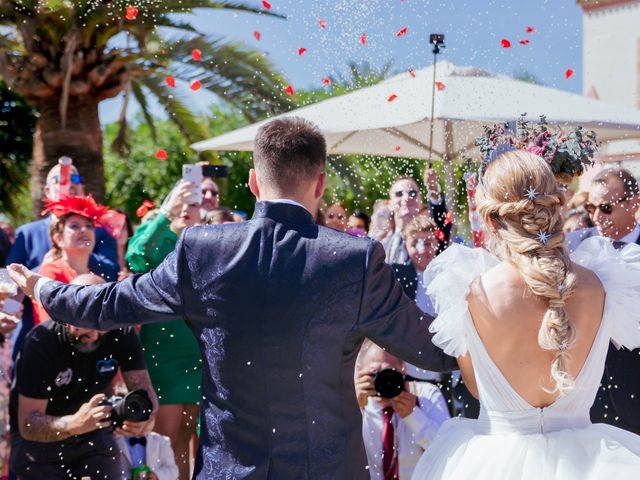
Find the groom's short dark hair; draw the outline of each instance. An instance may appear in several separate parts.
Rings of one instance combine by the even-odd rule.
[[[255,139],[253,160],[255,168],[263,180],[285,191],[289,191],[297,186],[298,182],[313,178],[324,169],[326,160],[327,151],[325,138],[317,126],[311,122],[300,117],[292,116],[274,120],[265,124],[259,129]]]

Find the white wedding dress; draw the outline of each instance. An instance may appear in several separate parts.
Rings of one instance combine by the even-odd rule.
[[[481,406],[479,420],[455,418],[444,423],[435,439],[422,456],[414,472],[413,479],[464,480],[583,480],[600,479],[617,480],[640,478],[640,436],[606,424],[594,424],[590,422],[589,412],[598,391],[610,340],[618,347],[640,348],[640,247],[634,244],[616,251],[606,239],[594,237],[584,241],[571,257],[573,261],[595,272],[603,284],[606,295],[602,321],[585,364],[576,379],[576,387],[546,408],[536,408],[527,403],[513,388],[490,358],[475,328],[469,312],[466,299],[471,281],[497,264],[498,260],[487,251],[454,245],[434,260],[425,273],[425,283],[438,315],[429,329],[436,333],[432,341],[448,354],[457,357],[470,352],[475,373]]]

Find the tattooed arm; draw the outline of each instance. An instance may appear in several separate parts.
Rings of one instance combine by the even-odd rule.
[[[98,405],[106,397],[102,394],[95,395],[89,402],[83,404],[75,414],[63,416],[53,416],[45,414],[48,400],[26,397],[20,394],[18,402],[18,418],[20,434],[24,439],[44,443],[60,441],[76,435],[87,433],[102,428],[107,428],[111,426],[111,407]]]
[[[123,371],[122,376],[129,392],[140,389],[147,391],[153,406],[153,410],[150,419],[145,422],[135,422],[125,421],[122,428],[117,428],[115,432],[122,435],[131,436],[137,436],[144,435],[152,431],[155,421],[155,415],[159,407],[158,400],[147,370],[144,369]]]

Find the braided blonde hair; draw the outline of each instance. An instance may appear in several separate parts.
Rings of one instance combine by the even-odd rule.
[[[477,192],[477,208],[486,225],[492,225],[499,240],[497,247],[499,257],[517,267],[533,294],[548,299],[548,307],[539,330],[538,343],[541,348],[556,352],[551,368],[551,376],[557,386],[548,393],[559,392],[561,396],[573,387],[575,381],[566,370],[569,348],[575,340],[575,331],[565,309],[565,303],[575,290],[577,280],[568,252],[565,247],[561,209],[565,201],[564,193],[557,183],[550,166],[540,157],[525,151],[520,150],[504,153],[488,165]],[[535,196],[526,194],[536,190]]]

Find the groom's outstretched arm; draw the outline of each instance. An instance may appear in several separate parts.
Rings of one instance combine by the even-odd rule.
[[[68,323],[79,327],[105,331],[143,323],[156,322],[183,317],[183,310],[180,280],[184,261],[183,236],[177,243],[174,251],[155,269],[145,274],[131,276],[122,282],[93,286],[81,286],[64,284],[52,281],[43,284],[39,293],[40,301],[51,317],[55,321]]]
[[[433,317],[423,312],[404,294],[400,285],[395,278],[392,268],[386,264],[384,251],[380,243],[372,241],[368,249],[364,288],[360,306],[359,329],[367,337],[396,356],[426,370],[444,372],[458,369],[456,359],[447,355],[431,341],[433,335],[428,329]]]

